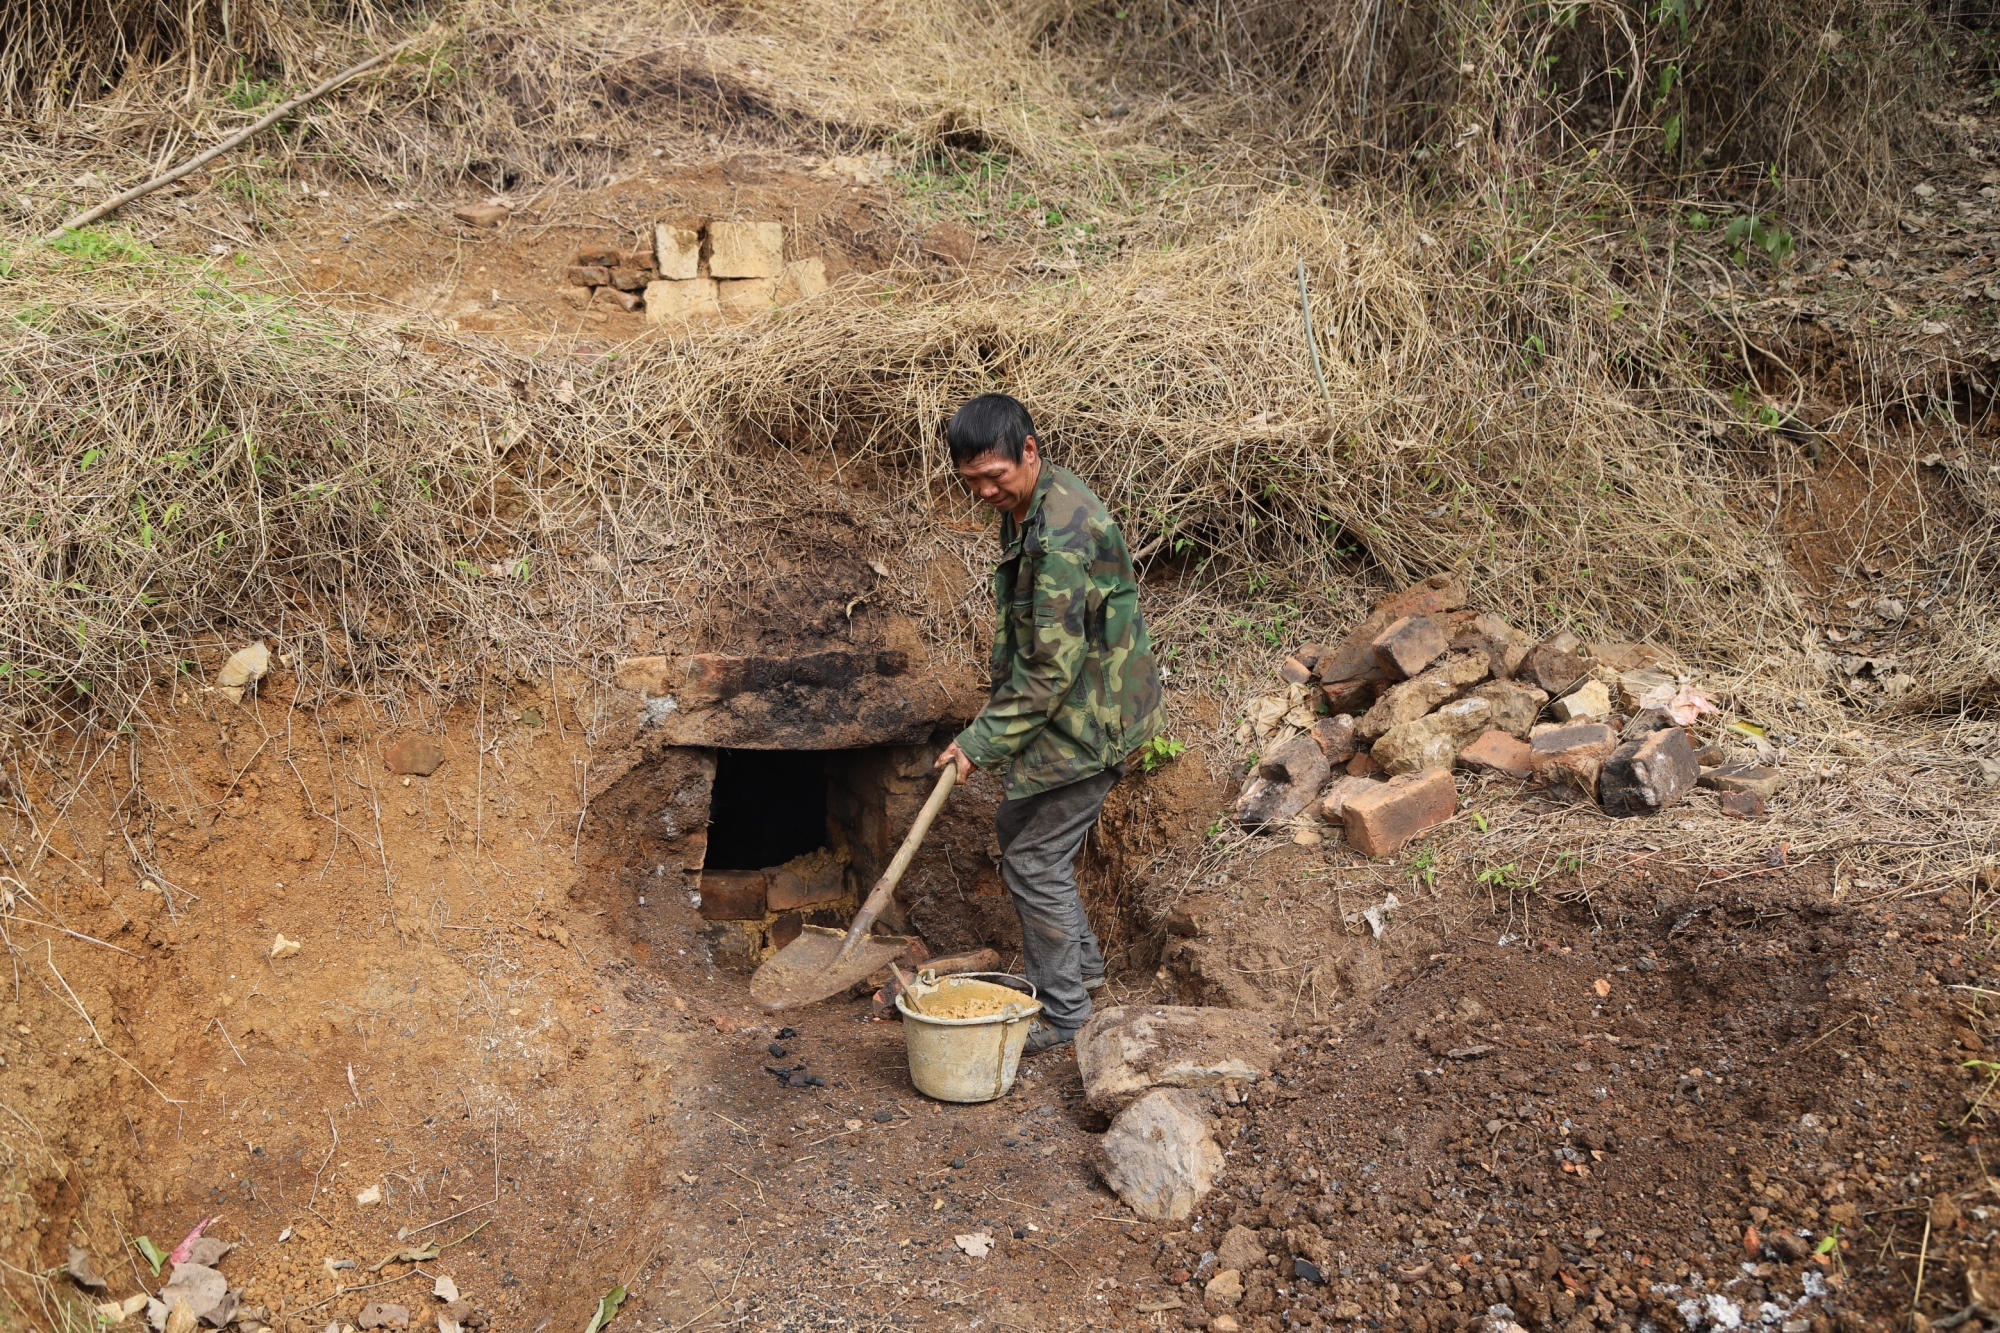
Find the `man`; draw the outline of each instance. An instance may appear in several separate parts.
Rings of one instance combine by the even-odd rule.
[[[1161,679],[1138,603],[1132,560],[1121,533],[1102,503],[1077,476],[1046,461],[1027,409],[1011,396],[987,393],[962,405],[946,428],[950,454],[957,473],[977,498],[1000,513],[1001,554],[992,582],[997,621],[991,657],[992,691],[984,710],[939,757],[938,766],[955,761],[961,780],[975,767],[1004,770],[1004,798],[996,817],[1003,876],[1020,920],[1026,974],[1040,992],[1044,1012],[1026,1040],[1030,1053],[1067,1043],[1092,1011],[1088,991],[1102,984],[1105,963],[1078,895],[1072,864],[1110,789],[1124,772],[1123,760],[1163,731],[1165,723]]]

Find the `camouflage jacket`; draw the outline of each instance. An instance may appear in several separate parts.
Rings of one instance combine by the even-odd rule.
[[[997,621],[991,658],[992,690],[988,705],[956,741],[973,763],[983,768],[1005,767],[1005,796],[1012,800],[1095,775],[1117,764],[1163,731],[1165,719],[1161,678],[1138,602],[1132,560],[1121,533],[1101,501],[1074,474],[1046,462],[1023,522],[1001,515],[1001,559],[992,579]]]

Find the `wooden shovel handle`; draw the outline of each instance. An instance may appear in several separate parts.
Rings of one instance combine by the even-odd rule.
[[[866,934],[880,913],[887,905],[896,887],[957,780],[958,766],[955,761],[946,764],[932,793],[919,813],[886,871],[876,883],[850,926],[836,961],[844,961]]]

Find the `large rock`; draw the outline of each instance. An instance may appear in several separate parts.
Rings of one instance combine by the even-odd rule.
[[[1686,731],[1672,726],[1623,743],[1605,760],[1597,781],[1598,804],[1613,816],[1653,814],[1681,800],[1695,785],[1700,773]]]
[[[717,221],[710,224],[708,230],[710,249],[709,265],[711,277],[718,279],[775,279],[783,270],[783,230],[780,223],[768,221],[738,222]]]
[[[1560,634],[1540,643],[1526,655],[1517,674],[1551,695],[1562,693],[1588,672],[1588,663],[1575,651],[1576,643],[1572,636]]]
[[[1488,660],[1482,652],[1450,653],[1435,665],[1412,678],[1390,687],[1356,722],[1355,733],[1359,738],[1372,741],[1397,726],[1417,720],[1484,680],[1488,671]]]
[[[1401,618],[1384,629],[1371,643],[1378,666],[1392,679],[1405,679],[1417,675],[1446,651],[1448,643],[1444,630],[1427,616],[1413,615]]]
[[[1160,1087],[1189,1089],[1214,1088],[1229,1082],[1248,1084],[1267,1077],[1279,1053],[1277,1026],[1269,1017],[1252,1011],[1202,1007],[1137,1005],[1099,1010],[1076,1034],[1074,1045],[1088,1105],[1112,1115],[1148,1090]]]
[[[1402,617],[1416,615],[1435,617],[1464,606],[1466,598],[1462,584],[1452,575],[1435,575],[1382,600],[1341,643],[1319,657],[1314,668],[1320,681],[1329,684],[1360,679],[1381,679],[1383,673],[1374,656],[1373,641],[1388,626]]]
[[[1200,1094],[1177,1088],[1157,1088],[1138,1098],[1118,1114],[1098,1145],[1100,1173],[1119,1198],[1139,1216],[1151,1221],[1177,1221],[1188,1217],[1223,1168],[1223,1156],[1210,1131],[1207,1109]]]
[[[1329,773],[1329,762],[1319,743],[1310,735],[1297,735],[1277,746],[1260,762],[1244,786],[1235,807],[1235,818],[1247,829],[1283,823],[1302,813],[1316,798]]]
[[[1488,654],[1491,673],[1495,678],[1509,678],[1515,673],[1533,645],[1532,640],[1497,616],[1481,612],[1453,638],[1451,649],[1457,651],[1477,646]]]
[[[1390,776],[1427,769],[1452,767],[1459,750],[1491,725],[1492,706],[1487,700],[1474,696],[1447,703],[1429,715],[1390,730],[1378,739],[1371,752]]]
[[[1567,786],[1590,798],[1595,799],[1598,777],[1603,763],[1617,747],[1618,735],[1609,726],[1597,723],[1584,723],[1569,726],[1551,727],[1536,733],[1531,742],[1530,766],[1536,780],[1552,786]]]

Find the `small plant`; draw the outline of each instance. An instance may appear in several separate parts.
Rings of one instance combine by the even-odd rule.
[[[1791,256],[1794,246],[1794,235],[1753,212],[1732,219],[1725,231],[1725,239],[1732,249],[1732,260],[1740,266],[1747,264],[1750,248],[1764,249],[1774,265],[1780,265]]]
[[[1470,811],[1469,816],[1477,831],[1483,834],[1489,830],[1489,821],[1482,811]]]
[[[1489,867],[1478,872],[1476,878],[1478,882],[1492,888],[1512,888],[1521,886],[1517,865],[1513,863],[1500,866]]]
[[[1421,879],[1427,888],[1434,887],[1438,863],[1438,853],[1434,844],[1425,844],[1411,861],[1412,879]]]
[[[1152,773],[1165,764],[1181,756],[1186,750],[1185,742],[1162,735],[1153,738],[1142,750],[1140,759],[1143,772]]]

